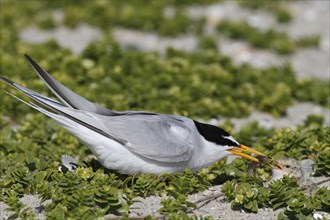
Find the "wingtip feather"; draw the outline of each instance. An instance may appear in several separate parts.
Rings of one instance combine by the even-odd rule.
[[[26,54],[24,54],[25,58],[29,61],[33,60],[32,59],[31,57]]]
[[[32,66],[37,72],[39,74],[41,73],[39,72],[43,72],[43,70],[31,57],[26,54],[24,54],[24,55],[26,59]]]
[[[1,80],[12,86],[14,86],[15,83],[7,78],[3,76],[0,76],[0,80]]]

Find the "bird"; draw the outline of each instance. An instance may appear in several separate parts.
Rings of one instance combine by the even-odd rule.
[[[312,195],[320,187],[325,187],[330,190],[330,178],[324,177],[312,177],[314,163],[311,159],[307,159],[300,161],[298,161],[292,158],[285,157],[273,162],[271,166],[272,168],[272,176],[271,181],[282,179],[285,175],[296,179],[297,183],[308,195]]]
[[[70,156],[66,155],[62,155],[61,158],[61,162],[63,163],[59,166],[58,170],[62,172],[66,169],[67,170],[71,172],[77,169],[77,160],[74,158]]]
[[[273,162],[272,167],[272,181],[280,179],[282,179],[284,175],[285,175],[296,178],[299,182],[303,181],[306,176],[307,178],[307,174],[304,171],[302,167],[297,160],[296,160],[292,158],[282,158]]]
[[[232,154],[252,161],[259,162],[258,158],[246,154],[246,152],[257,155],[266,156],[262,153],[239,143],[227,132],[223,129],[213,125],[200,122],[184,116],[143,111],[112,111],[90,101],[79,95],[60,83],[38,65],[32,58],[25,54],[25,58],[37,74],[58,99],[50,98],[20,85],[1,75],[1,80],[28,96],[32,101],[26,101],[5,90],[7,94],[55,120],[87,146],[105,168],[115,170],[120,173],[129,175],[147,173],[159,174],[180,172],[186,169],[197,171],[212,164],[228,155]]]

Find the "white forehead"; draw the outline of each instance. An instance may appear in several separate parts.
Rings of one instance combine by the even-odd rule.
[[[223,136],[223,138],[227,139],[237,144],[238,145],[240,144],[231,136]]]

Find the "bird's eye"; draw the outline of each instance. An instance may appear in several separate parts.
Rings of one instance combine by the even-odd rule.
[[[290,168],[290,165],[285,165],[286,168]]]

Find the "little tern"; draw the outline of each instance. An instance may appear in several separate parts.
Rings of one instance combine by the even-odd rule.
[[[29,56],[24,55],[34,70],[59,100],[53,99],[26,88],[6,78],[1,76],[0,79],[21,92],[36,102],[27,102],[8,92],[13,97],[48,116],[56,121],[89,147],[104,167],[117,171],[124,174],[147,173],[161,174],[166,173],[174,173],[189,169],[196,171],[213,163],[230,154],[236,155],[259,163],[257,158],[248,155],[242,152],[247,152],[262,156],[266,155],[239,143],[226,131],[216,126],[199,122],[183,116],[140,111],[112,111],[91,102],[75,93],[60,83],[44,70]]]

